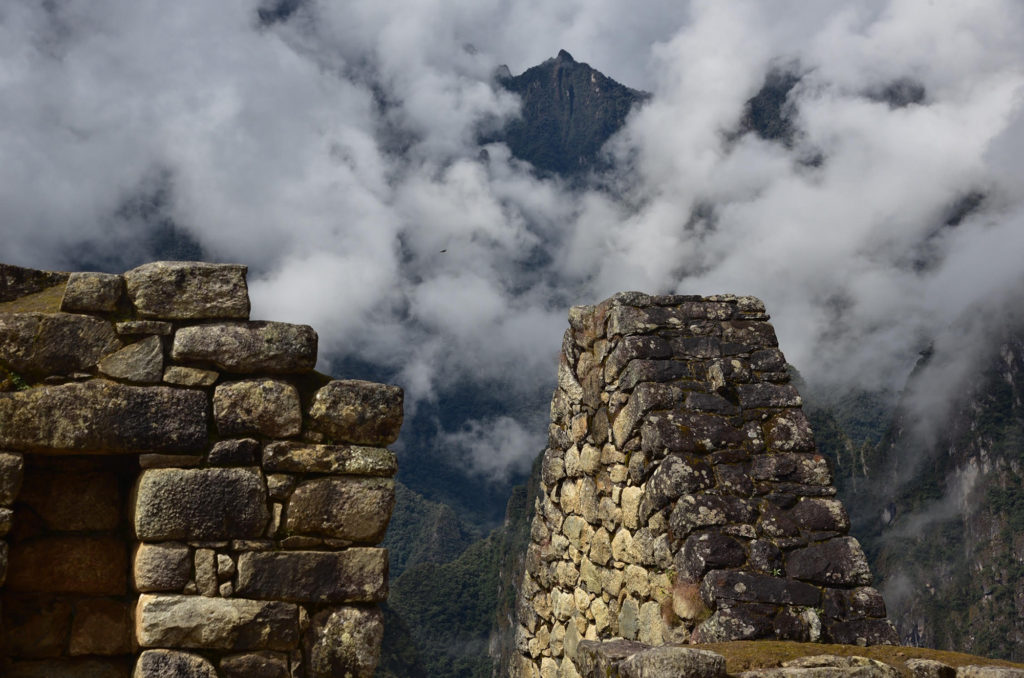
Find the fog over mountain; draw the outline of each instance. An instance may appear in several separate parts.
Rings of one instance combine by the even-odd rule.
[[[468,385],[508,402],[532,405],[460,423],[439,422],[437,435],[463,463],[490,478],[523,471],[544,444],[546,414],[540,393],[550,392],[568,305],[595,302],[616,291],[754,294],[766,301],[787,357],[811,384],[900,389],[920,350],[934,344],[935,396],[973,367],[973,353],[995,329],[983,314],[1020,303],[1024,284],[1024,6],[1014,0],[949,3],[923,0],[823,1],[567,2],[398,0],[391,2],[74,0],[34,3],[0,0],[0,227],[3,262],[33,267],[126,269],[162,251],[249,264],[254,316],[310,323],[321,333],[322,370],[361,365],[405,387],[410,411]],[[502,63],[516,74],[564,50],[624,84],[653,94],[605,148],[608,171],[572,181],[538,173],[501,143],[477,143],[518,115],[518,98],[500,86],[495,74]],[[772,82],[785,120],[772,134],[759,133],[750,99]]]

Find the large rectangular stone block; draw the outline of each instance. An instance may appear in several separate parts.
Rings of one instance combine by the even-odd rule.
[[[196,469],[165,468],[145,470],[140,476],[137,489],[134,513],[134,527],[138,539],[145,541],[239,539],[259,538],[264,534],[269,518],[267,490],[262,474],[256,468],[218,468]]]
[[[329,383],[316,392],[309,413],[316,428],[339,441],[356,444],[379,446],[388,445],[397,439],[403,418],[403,391],[400,387],[357,380],[337,380]]]
[[[395,496],[394,483],[391,479],[373,478],[329,477],[314,479],[300,484],[291,495],[287,508],[286,530],[292,534],[311,535],[335,538],[364,543],[377,543],[382,539],[394,506]]]
[[[62,313],[1,313],[0,318],[0,359],[8,368],[31,378],[36,378],[52,374],[68,374],[93,368],[102,357],[119,349],[122,345],[111,323],[91,316]]]
[[[225,650],[244,650],[253,649],[288,650],[297,646],[299,639],[298,607],[290,603],[275,601],[260,601],[237,598],[214,598],[199,596],[141,594],[136,607],[136,639],[140,646],[148,648],[161,647]]]
[[[246,323],[223,323],[198,325],[179,329],[175,334],[172,352],[173,359],[187,362],[192,361],[211,364],[226,372],[247,374],[256,373],[298,373],[311,371],[316,364],[318,339],[313,327],[279,322],[250,322]]]
[[[351,548],[337,552],[311,552],[299,551],[277,552],[248,552],[240,555],[238,561],[238,585],[236,591],[239,595],[259,599],[271,599],[307,603],[374,602],[386,600],[388,590],[387,576],[388,570],[387,550],[379,548]]]
[[[240,265],[170,261],[145,264],[125,273],[124,277],[129,297],[139,314],[146,317],[170,320],[203,319],[248,319],[250,307],[246,281],[247,267]]]
[[[137,387],[96,379],[87,382],[35,388],[13,393],[0,393],[0,446],[18,450],[49,451],[80,451],[126,453],[153,452],[199,452],[205,448],[208,437],[207,423],[209,407],[205,393],[159,386]]]
[[[263,468],[268,471],[299,473],[327,473],[339,475],[348,475],[393,476],[397,471],[397,461],[394,453],[384,448],[349,445],[322,445],[293,442],[276,442],[265,446],[263,453]]]
[[[222,384],[216,387],[213,400],[215,418],[219,434],[226,436],[260,435],[283,438],[296,435],[301,431],[302,419],[300,399],[297,389],[287,382],[269,379],[252,379]]]

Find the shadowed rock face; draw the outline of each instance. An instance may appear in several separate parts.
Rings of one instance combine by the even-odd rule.
[[[387,551],[379,546],[394,506],[395,454],[382,447],[396,440],[403,417],[401,388],[361,381],[337,381],[312,372],[317,356],[317,332],[305,325],[248,321],[249,302],[243,266],[158,261],[119,275],[92,273],[56,274],[0,266],[0,615],[6,642],[0,649],[0,676],[300,678],[341,675],[369,678],[376,668],[383,629],[378,604],[388,593]]]
[[[788,381],[784,359],[761,301],[748,297],[650,296],[626,292],[592,307],[573,307],[560,359],[558,385],[552,399],[549,445],[542,458],[541,481],[517,610],[517,658],[510,669],[519,677],[580,668],[580,640],[619,637],[652,645],[768,638],[866,644],[893,643],[896,639],[858,541],[849,535],[849,518],[835,495],[830,466],[817,450],[796,389]],[[654,653],[615,665],[622,675],[647,675],[671,657],[686,664],[682,655]],[[628,643],[619,648],[631,655],[639,651]]]

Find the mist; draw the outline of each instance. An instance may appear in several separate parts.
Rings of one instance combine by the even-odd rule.
[[[83,261],[116,272],[143,262],[157,233],[170,236],[207,259],[249,264],[253,316],[312,324],[321,335],[321,370],[364,363],[405,388],[409,412],[469,383],[519,405],[552,384],[568,306],[596,302],[617,291],[753,294],[766,302],[787,357],[809,382],[833,388],[900,389],[921,350],[933,344],[939,384],[929,394],[951,392],[995,329],[971,318],[1022,300],[1024,240],[1024,47],[1019,39],[1023,7],[1009,0],[958,5],[914,0],[863,2],[734,1],[540,4],[522,0],[355,2],[177,2],[108,0],[30,4],[0,0],[0,225],[4,262],[37,268],[80,268]],[[612,170],[573,183],[540,175],[498,143],[480,148],[479,135],[518,115],[518,101],[492,79],[499,64],[520,72],[563,49],[625,84],[654,94],[605,148]],[[437,431],[440,440],[480,476],[500,480],[524,472],[544,442],[543,405],[526,414],[521,407]],[[777,72],[797,80],[786,99],[787,137],[769,140],[743,127],[746,102]]]

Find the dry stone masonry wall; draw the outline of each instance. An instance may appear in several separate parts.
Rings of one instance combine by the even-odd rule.
[[[575,676],[580,641],[617,638],[652,644],[767,638],[868,644],[895,643],[896,637],[858,541],[848,535],[849,519],[835,492],[828,462],[818,453],[796,389],[788,383],[786,365],[762,302],[750,297],[651,296],[624,292],[596,306],[573,308],[563,344],[556,390],[552,399],[550,432],[517,608],[517,651],[513,675],[528,677]]]
[[[244,266],[158,261],[120,275],[45,272],[0,265],[0,623],[0,675],[16,678],[59,676],[70,678],[311,678],[373,675],[383,630],[378,603],[388,596],[387,553],[379,547],[393,507],[396,458],[386,447],[396,440],[402,420],[402,391],[398,387],[353,380],[334,380],[316,373],[317,335],[308,325],[251,321]]]

